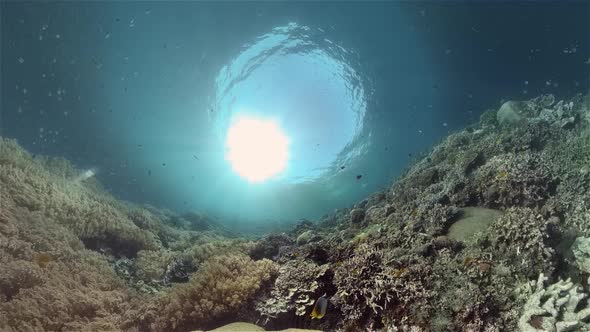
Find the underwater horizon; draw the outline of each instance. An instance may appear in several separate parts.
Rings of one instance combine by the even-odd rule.
[[[369,2],[210,1],[35,2],[0,1],[0,331],[283,331],[590,331],[590,1],[381,1]]]

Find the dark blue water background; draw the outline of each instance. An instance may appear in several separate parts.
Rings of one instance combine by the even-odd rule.
[[[277,224],[302,218],[315,218],[349,204],[374,191],[387,187],[412,161],[447,134],[477,120],[484,110],[497,107],[505,99],[524,99],[548,92],[563,98],[589,91],[589,6],[587,2],[438,2],[419,3],[379,2],[219,2],[73,2],[47,3],[3,2],[1,6],[1,91],[0,134],[17,140],[31,152],[67,157],[80,168],[98,168],[97,178],[119,198],[180,211],[198,210],[240,225]],[[282,118],[297,143],[290,156],[290,169],[283,177],[261,184],[249,184],[235,175],[224,158],[223,135],[234,105],[256,106],[262,114]]]

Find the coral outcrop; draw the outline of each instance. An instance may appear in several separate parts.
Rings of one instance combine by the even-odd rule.
[[[84,249],[83,243],[63,226],[45,217],[40,212],[32,212],[24,208],[15,206],[10,201],[2,200],[2,224],[9,227],[9,233],[5,228],[0,234],[0,315],[0,331],[53,331],[92,330],[113,330],[118,328],[119,320],[132,297],[132,293],[118,277],[103,255]]]
[[[229,319],[234,319],[233,315],[240,309],[246,308],[259,290],[275,276],[278,268],[272,261],[265,259],[258,261],[254,261],[243,255],[225,255],[214,257],[204,263],[202,267],[192,277],[188,283],[176,286],[166,293],[134,309],[127,312],[127,319],[124,325],[129,328],[138,326],[140,331],[184,331],[200,327],[211,327],[212,322],[217,322]]]
[[[326,264],[322,265],[318,265],[313,262],[298,260],[293,260],[281,266],[278,272],[278,276],[271,290],[269,297],[263,300],[258,302],[256,309],[267,322],[271,318],[277,318],[280,314],[289,313],[299,316],[305,315],[313,305],[317,297],[321,296],[320,292],[325,288],[325,280],[328,276],[328,267]]]
[[[19,206],[25,207],[30,211],[37,211],[63,225],[76,234],[88,247],[111,252],[117,255],[135,255],[140,249],[156,249],[160,245],[153,234],[136,226],[125,214],[125,209],[122,204],[102,190],[92,177],[88,184],[76,182],[74,174],[78,174],[70,164],[63,160],[56,162],[51,162],[43,158],[36,159],[17,145],[14,140],[0,139],[0,184],[7,190],[7,195]]]
[[[588,325],[583,322],[590,316],[590,308],[584,300],[589,296],[582,291],[581,287],[574,284],[570,279],[566,280],[560,280],[546,287],[544,284],[547,279],[541,272],[538,278],[534,291],[525,304],[523,312],[519,320],[518,326],[521,332],[535,332],[539,331],[558,332],[576,331],[587,330]],[[580,306],[583,302],[584,304],[580,309]]]

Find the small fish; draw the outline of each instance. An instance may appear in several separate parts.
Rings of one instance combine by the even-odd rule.
[[[192,156],[197,160],[199,160],[199,158],[195,155]]]
[[[312,319],[320,319],[324,317],[325,316],[328,302],[327,298],[324,296],[327,294],[323,295],[317,299],[313,309],[310,315]]]
[[[363,177],[362,176],[361,174],[357,175],[356,174],[356,179],[359,180]]]
[[[408,271],[408,269],[404,267],[400,268],[398,268],[393,270],[392,275],[395,278],[399,278],[406,274]]]
[[[148,170],[147,173],[148,176],[151,176],[151,170]]]
[[[33,260],[35,262],[42,268],[44,268],[50,263],[54,261],[55,261],[55,257],[52,256],[46,253],[38,253],[34,255]]]
[[[162,163],[162,166],[166,166],[166,163]]]
[[[345,166],[341,166],[340,168],[341,170],[345,169]]]

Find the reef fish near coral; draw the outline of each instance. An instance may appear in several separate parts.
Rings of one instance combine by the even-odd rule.
[[[318,298],[310,315],[312,319],[320,319],[324,317],[326,313],[328,301],[325,296],[324,294],[323,296],[322,296]]]

